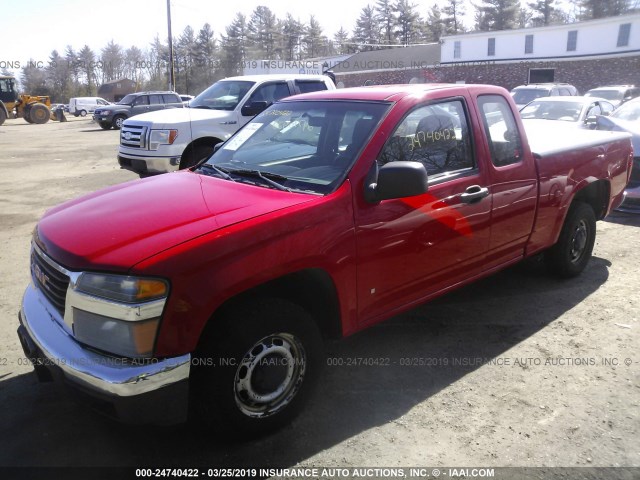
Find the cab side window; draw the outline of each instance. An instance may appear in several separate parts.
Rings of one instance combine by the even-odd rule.
[[[252,94],[248,102],[249,104],[258,101],[266,101],[268,106],[276,101],[291,95],[289,88],[286,82],[279,82],[277,83],[272,83],[261,86]]]
[[[475,168],[475,163],[471,146],[470,132],[464,107],[461,100],[451,100],[420,107],[414,110],[401,121],[390,138],[385,145],[378,159],[380,164],[384,164],[394,161],[416,161],[422,163],[430,176],[444,175]]]
[[[482,120],[490,151],[492,163],[498,167],[505,166],[517,163],[522,160],[522,143],[519,131],[512,111],[507,101],[504,97],[497,95],[483,95],[478,98],[478,104]]]
[[[134,104],[135,106],[144,105],[149,105],[149,99],[147,95],[143,95],[139,97],[138,97],[135,102]]]

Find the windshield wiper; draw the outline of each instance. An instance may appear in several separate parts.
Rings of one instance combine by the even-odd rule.
[[[199,166],[199,168],[205,168],[213,170],[225,179],[230,180],[234,182],[237,182],[228,174],[228,170],[225,169],[211,164],[205,163]]]
[[[278,189],[283,191],[292,192],[290,188],[286,187],[274,180],[286,181],[288,178],[284,176],[278,174],[267,172],[263,172],[259,170],[243,169],[227,169],[226,171],[232,174],[242,175],[247,176],[257,177],[261,179],[270,185]]]

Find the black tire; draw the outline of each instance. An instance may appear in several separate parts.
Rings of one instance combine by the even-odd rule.
[[[0,104],[0,125],[2,125],[5,121],[7,117],[4,110]]]
[[[280,299],[260,298],[228,308],[211,321],[217,322],[204,333],[198,353],[194,358],[191,380],[192,412],[196,420],[236,438],[253,438],[281,427],[291,421],[301,410],[313,391],[324,362],[324,356],[321,337],[316,324],[307,312],[299,306]]]
[[[214,145],[200,144],[202,145],[191,146],[186,150],[181,159],[179,167],[180,170],[190,168],[209,158],[213,153]]]
[[[583,202],[574,202],[568,212],[559,237],[557,243],[546,252],[545,259],[547,266],[552,273],[562,278],[570,278],[579,275],[584,269],[591,258],[596,236],[596,219],[595,214],[591,206]]]
[[[126,119],[126,117],[122,115],[116,115],[113,119],[111,125],[115,130],[120,130],[123,124],[123,123]]]
[[[31,105],[28,105],[24,107],[23,112],[23,117],[26,122],[32,124],[33,122],[33,120],[31,118]]]
[[[38,124],[42,124],[47,123],[50,119],[51,112],[47,106],[41,103],[35,103],[30,106],[29,112],[28,116],[32,123]]]
[[[81,110],[79,113],[79,114],[81,117],[85,117],[87,115],[87,111],[85,110]]]
[[[107,122],[99,122],[99,125],[102,129],[107,130],[111,129],[112,126],[111,123]]]

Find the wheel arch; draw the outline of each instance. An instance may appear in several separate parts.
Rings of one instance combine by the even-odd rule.
[[[219,143],[223,141],[223,140],[214,136],[206,136],[195,139],[188,144],[183,151],[182,156],[187,155],[191,152],[193,148],[201,146],[214,146]]]
[[[325,270],[318,268],[310,268],[287,274],[268,281],[237,294],[223,302],[210,317],[201,332],[200,339],[206,337],[205,332],[216,325],[216,318],[226,310],[244,302],[249,302],[256,298],[272,297],[288,301],[301,307],[310,314],[324,338],[340,338],[342,334],[342,325],[340,315],[340,306],[336,287],[330,275]]]
[[[610,182],[606,179],[600,179],[587,184],[576,193],[571,200],[571,204],[578,202],[583,202],[591,206],[593,210],[597,220],[601,220],[606,216],[608,212],[610,193]]]

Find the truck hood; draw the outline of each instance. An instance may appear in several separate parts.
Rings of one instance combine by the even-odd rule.
[[[173,108],[140,114],[127,121],[127,124],[137,124],[142,123],[147,124],[152,123],[153,127],[158,129],[169,128],[175,128],[176,124],[203,121],[209,121],[219,119],[222,121],[233,116],[233,111],[194,108]]]
[[[287,192],[234,182],[184,171],[117,185],[62,204],[48,211],[39,223],[34,236],[39,246],[55,260],[70,270],[83,270],[126,271],[141,261],[181,243],[236,223],[312,200],[315,196]]]

